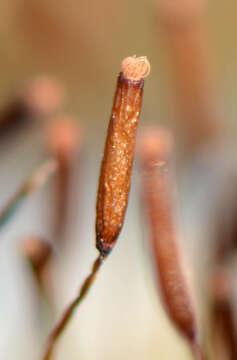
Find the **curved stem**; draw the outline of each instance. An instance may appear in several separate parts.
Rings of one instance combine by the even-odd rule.
[[[207,360],[206,354],[205,356],[201,347],[198,343],[194,343],[192,347],[192,349],[194,357],[195,360]]]
[[[23,183],[15,193],[6,204],[0,212],[0,228],[7,224],[12,217],[18,209],[25,199],[29,195],[40,187],[49,177],[57,168],[57,162],[52,159],[48,160],[35,170]]]
[[[74,311],[84,298],[86,295],[96,276],[98,271],[104,260],[104,256],[100,254],[98,258],[94,262],[91,273],[89,275],[85,280],[79,291],[78,295],[76,297],[68,306],[62,315],[58,322],[52,330],[48,337],[44,354],[42,360],[50,360],[56,342],[63,332],[70,320],[72,316]]]

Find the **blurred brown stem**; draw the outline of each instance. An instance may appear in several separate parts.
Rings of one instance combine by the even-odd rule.
[[[162,29],[168,50],[169,58],[172,70],[174,88],[178,112],[177,130],[179,135],[184,143],[188,148],[193,150],[205,143],[216,138],[220,126],[219,117],[216,112],[216,103],[214,95],[212,72],[212,63],[203,22],[203,13],[200,0],[177,2],[178,3],[158,0],[159,7],[158,12],[160,16]]]
[[[10,199],[0,212],[0,228],[4,226],[10,220],[17,210],[18,208],[27,197],[29,195],[40,187],[57,168],[57,164],[55,160],[50,159],[42,165],[35,170],[23,183],[15,193]]]
[[[199,344],[195,343],[194,343],[193,347],[192,351],[193,350],[194,359],[197,360],[207,360],[207,358],[204,354]]]
[[[212,313],[211,326],[212,334],[211,332],[212,340],[212,345],[214,353],[217,359],[222,359],[223,353],[221,357],[218,352],[224,353],[224,357],[228,359],[233,360],[237,359],[237,344],[235,322],[235,315],[233,305],[231,300],[230,281],[227,271],[223,268],[218,270],[214,273],[214,277],[212,287],[213,291],[212,296],[212,308],[211,306]]]
[[[61,116],[48,127],[47,132],[48,142],[47,146],[51,155],[54,157],[58,164],[58,172],[55,180],[54,202],[54,207],[53,211],[54,215],[53,234],[53,238],[60,242],[63,240],[68,219],[69,201],[69,197],[72,174],[74,156],[79,148],[81,141],[81,131],[76,121],[73,117],[66,115],[68,116]]]
[[[53,238],[54,238],[60,241],[64,234],[64,229],[67,222],[67,205],[69,192],[70,172],[70,165],[69,161],[65,161],[59,154],[57,158],[59,165],[59,170],[56,179],[57,182],[55,191],[57,192],[55,202],[56,200],[55,213],[55,222]]]
[[[181,335],[185,337],[196,358],[202,358],[198,344],[199,338],[199,329],[197,318],[196,310],[191,291],[187,281],[184,266],[184,260],[181,253],[181,249],[175,215],[175,198],[174,194],[175,182],[171,158],[173,153],[173,145],[172,138],[169,132],[163,129],[148,129],[147,131],[143,131],[138,149],[139,149],[141,168],[142,188],[141,192],[148,228],[149,235],[156,273],[159,283],[159,287],[164,307],[170,319]]]

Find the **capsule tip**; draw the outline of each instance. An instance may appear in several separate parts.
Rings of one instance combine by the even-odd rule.
[[[132,56],[124,59],[121,64],[121,70],[125,78],[129,79],[130,80],[138,81],[148,76],[150,72],[151,67],[149,62],[146,56],[136,57],[137,56]]]

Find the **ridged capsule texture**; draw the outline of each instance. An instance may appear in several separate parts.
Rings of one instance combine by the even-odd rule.
[[[172,322],[191,343],[195,345],[197,332],[196,317],[190,292],[184,274],[180,258],[176,227],[174,219],[173,179],[173,171],[170,162],[169,156],[161,149],[156,152],[153,147],[151,152],[147,143],[147,147],[140,150],[140,157],[142,168],[142,196],[145,207],[151,240],[155,266],[159,281],[159,287],[164,306]]]
[[[140,114],[143,90],[144,80],[143,79],[136,81],[125,78],[121,72],[118,78],[116,91],[109,124],[100,174],[97,199],[96,234],[96,245],[98,250],[103,254],[107,254],[113,247],[122,227],[128,199],[132,166],[133,162],[136,132],[137,125]]]

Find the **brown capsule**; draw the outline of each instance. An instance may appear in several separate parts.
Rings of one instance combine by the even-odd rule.
[[[130,187],[130,182],[134,153],[136,131],[138,120],[140,115],[143,91],[144,78],[149,72],[150,66],[148,60],[144,57],[130,57],[123,60],[121,67],[121,72],[118,77],[115,95],[108,129],[103,158],[101,166],[97,198],[96,235],[96,245],[101,254],[108,254],[113,247],[123,225]]]
[[[128,195],[130,186],[130,178],[132,166],[137,123],[140,113],[143,88],[143,78],[148,74],[150,67],[146,58],[140,58],[132,57],[124,60],[121,65],[121,72],[118,78],[117,86],[107,136],[100,174],[97,201],[96,234],[96,245],[100,253],[93,265],[92,271],[82,284],[77,295],[66,309],[59,321],[52,330],[48,337],[45,349],[43,356],[43,360],[51,360],[55,344],[67,326],[75,310],[80,304],[85,297],[93,283],[100,268],[106,256],[112,248],[121,229],[126,208]]]
[[[142,170],[142,195],[147,215],[147,219],[151,238],[152,248],[156,270],[159,280],[160,290],[164,305],[171,320],[184,336],[188,339],[191,344],[192,349],[197,349],[197,329],[196,318],[192,298],[185,277],[179,251],[178,240],[178,235],[174,218],[174,208],[172,167],[170,165],[170,160],[172,148],[172,140],[169,132],[161,130],[157,131],[155,130],[144,133],[138,148]]]

